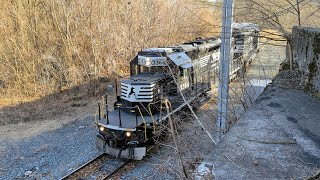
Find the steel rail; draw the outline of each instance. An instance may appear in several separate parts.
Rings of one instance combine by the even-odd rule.
[[[70,173],[66,175],[62,178],[59,180],[65,180],[72,176],[73,175],[89,165],[90,164],[104,156],[105,156],[105,154],[101,154],[99,155],[87,162],[76,169],[74,170]]]
[[[101,175],[96,178],[98,179],[102,179],[104,180],[111,179],[111,177],[126,165],[130,162],[132,161],[130,160],[128,160],[124,162],[116,168],[116,169],[109,173],[105,175],[104,174],[103,172],[101,177]]]
[[[100,167],[107,164],[109,162],[113,162],[110,160],[114,160],[114,158],[111,158],[112,156],[105,154],[101,154],[97,156],[79,167],[68,174],[62,178],[60,179],[62,180],[75,179],[71,176],[73,176],[85,169],[85,168],[98,161],[102,158],[105,157],[110,157],[105,160],[101,160],[103,161],[99,164]],[[96,177],[99,179],[107,179],[117,172],[126,165],[126,164],[131,161],[123,161],[125,162],[121,162],[115,169],[110,172],[103,171],[99,170],[92,170],[92,172],[89,171],[89,175],[91,172],[91,175],[95,174],[95,178]],[[98,169],[100,169],[99,167]]]

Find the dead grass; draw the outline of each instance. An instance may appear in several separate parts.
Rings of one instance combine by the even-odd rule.
[[[76,85],[115,73],[124,76],[129,74],[129,63],[136,55],[137,51],[145,48],[177,44],[200,36],[205,37],[212,35],[219,20],[214,22],[213,9],[209,3],[191,0],[176,0],[174,4],[169,0],[147,1],[143,0],[127,1],[106,1],[98,0],[94,2],[87,0],[80,1],[46,0],[26,0],[6,1],[1,0],[2,6],[0,13],[0,26],[2,30],[0,34],[0,96],[5,96],[13,97],[19,95],[25,97],[42,96],[68,89]]]
[[[316,92],[315,94],[314,92],[314,96],[318,99],[320,99],[320,92]]]
[[[306,86],[302,72],[301,72],[298,70],[281,70],[277,75],[274,80],[273,82],[282,88],[289,89],[294,89],[302,91],[304,91],[309,94],[315,98],[320,100],[320,92],[313,89],[314,90],[308,90],[306,87]]]
[[[300,71],[296,70],[283,70],[278,73],[274,80],[274,84],[275,83],[281,87],[284,88],[288,88],[292,89],[303,90],[304,88],[304,83],[302,80],[302,74]]]
[[[11,98],[4,98],[0,99],[0,108],[2,108],[8,106],[14,106],[20,104],[29,102],[34,101],[38,99],[37,97],[20,97],[22,98],[17,97],[13,97]]]

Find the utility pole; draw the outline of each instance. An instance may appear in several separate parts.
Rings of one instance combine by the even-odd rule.
[[[225,132],[228,127],[227,126],[227,109],[228,105],[229,85],[229,67],[231,47],[232,29],[231,24],[232,26],[233,14],[233,0],[224,0],[223,2],[223,6],[222,29],[221,39],[220,58],[219,76],[218,103],[218,113],[217,126],[219,130],[220,128],[220,132]]]

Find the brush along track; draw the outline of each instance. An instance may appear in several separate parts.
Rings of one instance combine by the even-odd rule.
[[[81,166],[77,169],[68,175],[62,178],[62,180],[85,179],[107,179],[123,167],[129,162],[128,160],[118,159],[114,157],[110,156],[106,154],[102,154],[93,159],[89,161],[85,164]]]

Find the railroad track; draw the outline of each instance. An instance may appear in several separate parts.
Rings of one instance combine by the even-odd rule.
[[[84,164],[69,174],[63,177],[61,180],[68,180],[89,179],[97,179],[101,180],[108,179],[119,170],[125,166],[131,160],[127,160],[119,159],[106,154],[102,154]]]

